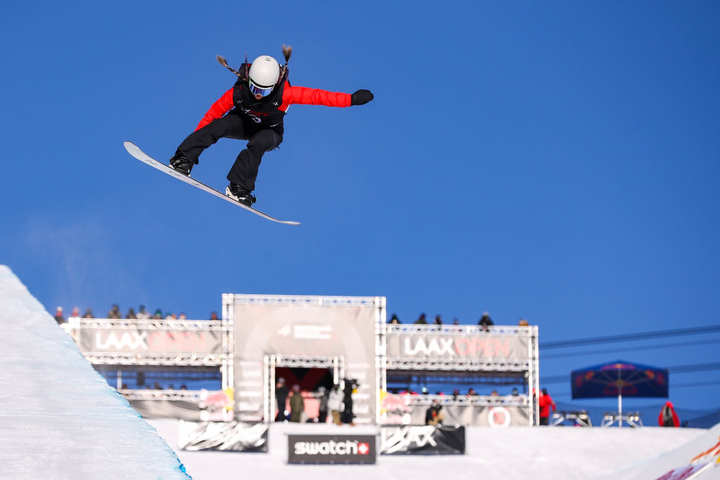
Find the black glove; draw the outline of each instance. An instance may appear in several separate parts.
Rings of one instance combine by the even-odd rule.
[[[351,105],[362,105],[367,103],[371,101],[374,97],[372,93],[368,90],[364,89],[360,89],[355,92],[351,95]]]

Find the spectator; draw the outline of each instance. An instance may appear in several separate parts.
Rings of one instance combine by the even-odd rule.
[[[428,392],[428,388],[425,386],[424,385],[421,389],[421,393],[424,395],[426,395],[430,392]]]
[[[117,304],[113,304],[107,318],[112,319],[121,319],[122,317],[121,313]]]
[[[73,307],[70,317],[76,318],[80,316],[79,311],[79,307],[75,306],[76,307]]]
[[[490,317],[488,312],[484,312],[478,323],[483,329],[484,331],[488,331],[490,326],[494,325],[494,323]]]
[[[282,422],[287,420],[286,408],[286,404],[289,392],[288,388],[285,384],[285,378],[279,377],[276,384],[275,391],[275,395],[277,407],[277,412],[275,418],[275,422]]]
[[[454,389],[453,391],[452,398],[454,401],[457,400],[458,400],[460,394],[459,389]]]
[[[155,319],[162,320],[163,318],[162,310],[158,308],[155,311],[152,318]]]
[[[418,324],[427,324],[426,315],[425,313],[421,313],[417,320],[413,323]]]
[[[163,389],[161,385],[157,382],[154,382],[153,389],[156,390],[161,390]]]
[[[210,320],[219,320],[217,312],[213,311],[210,315]]]
[[[344,379],[343,394],[343,410],[341,414],[341,419],[342,423],[354,426],[355,424],[354,420],[355,416],[353,409],[353,400],[352,395],[357,391],[358,385],[354,379],[348,379]]]
[[[140,305],[138,311],[136,315],[138,319],[149,319],[150,317],[149,311],[148,313],[145,306],[146,305]]]
[[[332,387],[329,397],[328,402],[328,407],[330,411],[332,418],[333,423],[337,425],[341,425],[341,413],[343,409],[343,395],[339,388],[337,384]]]
[[[299,385],[295,384],[292,388],[293,395],[290,398],[290,407],[291,411],[290,416],[290,421],[298,423],[302,421],[302,415],[304,411],[304,401],[301,394]]]
[[[441,325],[443,324],[441,315],[439,314],[438,313],[435,317],[434,322],[435,325]]]
[[[441,412],[442,408],[437,399],[434,399],[431,406],[426,410],[425,423],[427,425],[437,425],[442,424],[444,418]]]
[[[129,308],[128,312],[125,317],[127,319],[137,319],[137,316],[133,308]]]
[[[173,313],[167,313],[165,319],[168,320],[175,320],[177,319],[177,315]]]
[[[455,317],[452,324],[455,325],[459,325],[460,323],[458,318],[456,317]]]
[[[517,387],[513,387],[511,393],[512,396],[515,397],[519,396],[519,391]]]
[[[400,324],[401,322],[399,320],[398,316],[394,313],[393,313],[389,322],[391,324]]]
[[[86,308],[86,309],[82,317],[83,318],[87,319],[91,319],[94,318],[91,308]]]
[[[319,408],[318,423],[326,423],[327,419],[328,407],[328,399],[329,393],[323,385],[318,388],[319,400]]]
[[[553,413],[556,409],[556,405],[552,398],[545,387],[540,391],[542,392],[539,399],[540,415],[540,425],[549,425],[549,420],[551,413],[551,409]]]
[[[661,409],[658,419],[658,423],[660,427],[679,427],[680,423],[679,418],[674,408],[673,404],[668,400]]]
[[[526,320],[522,318],[521,318],[518,323],[519,326],[529,326],[529,322]]]
[[[470,387],[467,394],[469,396],[476,396],[477,394],[474,388]]]
[[[497,390],[492,390],[490,394],[491,397],[495,397],[499,396],[499,394]]]
[[[185,313],[180,313],[179,320],[187,320],[187,317]]]
[[[60,306],[58,306],[54,315],[54,318],[58,324],[66,323],[63,314],[63,308]]]

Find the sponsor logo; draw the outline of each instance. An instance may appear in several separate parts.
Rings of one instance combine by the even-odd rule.
[[[307,441],[296,442],[294,445],[294,451],[295,455],[336,455],[340,456],[349,455],[368,455],[370,451],[370,447],[368,443],[355,440],[337,441],[330,440],[330,441],[315,442]]]
[[[132,350],[148,350],[147,337],[147,333],[145,332],[140,333],[136,332],[129,332],[118,335],[111,333],[104,338],[101,333],[96,333],[95,340],[96,349],[101,350],[120,350],[126,348]]]
[[[482,337],[432,338],[428,340],[422,337],[416,339],[411,337],[405,337],[401,347],[403,355],[414,356],[480,357],[494,358],[499,357],[505,358],[511,355],[513,351],[510,339],[493,337],[487,338]]]
[[[414,449],[418,449],[427,446],[436,447],[437,443],[433,437],[433,434],[435,430],[435,426],[423,426],[421,427],[408,427],[388,429],[382,429],[382,453],[387,454]]]
[[[511,420],[511,414],[506,408],[502,407],[491,407],[488,412],[488,422],[491,427],[506,427],[510,426]]]
[[[286,325],[277,331],[278,334],[285,337],[292,335],[293,338],[307,340],[326,340],[331,339],[332,329],[330,325]]]
[[[123,333],[113,332],[96,332],[94,351],[120,351],[124,350],[137,351],[150,351],[159,352],[163,351],[182,352],[200,352],[211,351],[217,347],[217,341],[207,336],[202,332],[162,332],[131,331]]]

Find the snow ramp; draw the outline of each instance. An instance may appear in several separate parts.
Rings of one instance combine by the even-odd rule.
[[[643,461],[629,468],[620,471],[608,478],[622,480],[720,480],[720,423],[688,442],[676,448],[651,459]]]
[[[0,327],[3,333],[0,349],[0,478],[27,479],[184,479],[189,479],[184,467],[172,450],[150,425],[140,418],[124,399],[112,389],[81,355],[71,338],[58,326],[53,318],[31,294],[7,266],[0,265]]]

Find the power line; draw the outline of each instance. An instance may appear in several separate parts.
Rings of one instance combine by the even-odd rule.
[[[628,351],[648,350],[653,349],[667,348],[685,346],[693,346],[705,344],[711,344],[720,343],[720,338],[715,338],[711,339],[694,341],[691,345],[686,342],[669,343],[657,345],[645,345],[622,348],[607,349],[603,350],[585,351],[552,354],[548,355],[544,355],[540,358],[543,360],[551,358],[557,358],[577,356],[583,355],[583,356],[595,354],[610,353],[614,353]]]
[[[691,328],[650,331],[619,335],[581,338],[581,339],[557,341],[553,342],[540,343],[540,349],[549,349],[573,347],[583,345],[605,343],[625,342],[645,339],[675,336],[693,335],[707,333],[720,332],[720,325],[711,325],[713,326],[697,327]]]

